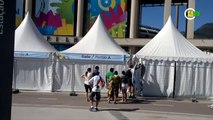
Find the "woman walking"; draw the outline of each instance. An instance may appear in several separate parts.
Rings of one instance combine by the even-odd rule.
[[[84,80],[84,84],[86,95],[86,101],[89,102],[90,100],[89,99],[88,92],[92,93],[91,92],[92,89],[89,83],[89,81],[92,77],[92,75],[91,68],[88,68],[86,72],[81,76],[85,81]]]
[[[125,71],[122,71],[121,82],[122,80],[121,84],[122,94],[122,102],[128,103],[127,102],[127,92],[128,84],[128,80],[126,76],[124,75],[126,74]]]

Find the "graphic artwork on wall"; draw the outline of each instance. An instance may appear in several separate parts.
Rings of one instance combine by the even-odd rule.
[[[36,0],[35,20],[35,23],[40,32],[44,35],[74,35],[74,22],[75,4],[75,0]]]
[[[88,5],[87,20],[87,31],[91,28],[99,14],[100,14],[104,23],[106,28],[111,36],[117,38],[125,38],[126,34],[127,20],[127,0],[88,0]]]

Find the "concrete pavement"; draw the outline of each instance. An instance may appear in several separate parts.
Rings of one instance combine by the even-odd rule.
[[[29,92],[22,92],[24,93],[15,94],[13,95],[12,116],[12,120],[92,120],[97,120],[95,119],[102,120],[142,120],[140,119],[147,120],[154,120],[158,119],[163,120],[167,119],[172,120],[181,120],[179,119],[186,120],[212,120],[213,116],[213,110],[211,110],[207,107],[212,101],[199,101],[199,103],[193,103],[188,100],[183,100],[179,101],[162,98],[143,98],[131,99],[128,104],[108,104],[106,101],[106,97],[103,97],[100,103],[100,111],[96,112],[91,112],[88,110],[89,106],[89,103],[85,101],[85,98],[83,94],[79,94],[78,96],[70,96],[66,93],[51,93]]]
[[[90,112],[87,107],[83,108],[73,108],[53,107],[49,107],[39,106],[35,107],[18,105],[14,105],[12,108],[12,120],[143,120],[157,120],[155,119],[162,120],[167,120],[165,119],[172,120],[212,120],[213,116],[213,115],[209,115],[189,114],[180,113],[168,112],[163,112],[149,111],[141,110],[128,112],[117,109],[108,111],[107,108],[102,108],[102,110],[97,112]]]

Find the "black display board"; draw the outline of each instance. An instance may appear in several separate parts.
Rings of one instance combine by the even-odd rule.
[[[14,0],[0,0],[0,52],[1,50],[0,57],[0,69],[1,67],[0,74],[0,120],[10,120],[11,118],[11,108],[12,88],[13,68],[13,63],[14,43],[15,23],[15,13],[16,1]]]

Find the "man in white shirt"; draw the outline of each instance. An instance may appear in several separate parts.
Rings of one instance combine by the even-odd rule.
[[[91,111],[97,111],[98,109],[98,105],[101,98],[100,92],[101,90],[100,86],[101,87],[103,87],[98,85],[102,82],[102,85],[104,85],[104,80],[102,80],[102,78],[99,74],[99,72],[96,72],[94,77],[93,77],[88,81],[91,86],[92,84],[92,92],[90,96],[91,105],[90,110]],[[94,98],[96,95],[96,106],[95,107],[93,106]]]

